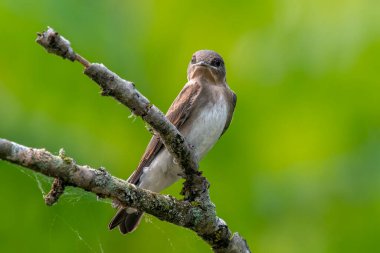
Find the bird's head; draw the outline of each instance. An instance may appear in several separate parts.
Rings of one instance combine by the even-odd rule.
[[[188,80],[196,78],[212,79],[215,82],[224,82],[226,77],[226,72],[224,62],[222,57],[217,53],[211,50],[200,50],[194,53],[188,67],[187,74]]]

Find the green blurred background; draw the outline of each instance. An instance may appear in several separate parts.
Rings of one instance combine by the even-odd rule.
[[[77,52],[94,62],[101,62],[121,76],[136,83],[138,89],[165,112],[186,81],[186,68],[193,52],[199,49],[212,49],[222,54],[226,62],[228,82],[239,98],[231,127],[200,165],[211,184],[211,194],[219,215],[235,230],[245,237],[254,252],[284,253],[313,252],[380,252],[380,25],[380,2],[375,0],[298,1],[294,0],[244,1],[97,1],[62,1],[0,0],[0,137],[35,147],[43,147],[56,154],[61,147],[79,163],[97,167],[104,166],[117,177],[127,178],[136,166],[150,137],[141,120],[129,118],[130,112],[112,99],[101,97],[97,86],[83,74],[81,66],[48,54],[34,42],[37,32],[51,26],[68,38]],[[135,233],[123,237],[118,231],[108,231],[107,224],[114,212],[108,202],[77,189],[68,189],[57,205],[49,208],[43,204],[42,193],[49,191],[49,179],[1,161],[0,252],[210,252],[209,247],[192,232],[147,216]],[[177,196],[182,184],[178,183],[165,192]]]

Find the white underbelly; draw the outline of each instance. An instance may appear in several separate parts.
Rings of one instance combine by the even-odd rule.
[[[194,147],[196,157],[200,160],[214,145],[221,135],[225,126],[227,118],[227,105],[222,96],[215,104],[211,105],[206,109],[198,115],[194,122],[194,127],[192,127],[190,131],[186,137],[187,141]]]
[[[227,106],[225,101],[222,96],[217,102],[212,104],[210,103],[204,111],[200,113],[194,121],[193,125],[185,137],[189,144],[193,146],[196,158],[199,160],[212,148],[221,135],[225,126],[227,118]],[[144,172],[141,176],[139,185],[141,188],[148,189],[152,191],[158,192],[172,184],[180,178],[180,168],[178,164],[174,162],[173,158],[167,150],[163,149],[152,162],[149,167],[144,168]]]

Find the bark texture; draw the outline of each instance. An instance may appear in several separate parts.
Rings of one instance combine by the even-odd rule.
[[[0,159],[31,169],[55,179],[52,189],[45,198],[46,203],[51,205],[56,202],[66,186],[75,186],[94,193],[103,198],[116,199],[124,205],[136,208],[155,216],[160,219],[193,230],[212,247],[213,251],[226,253],[231,252],[251,252],[245,240],[237,233],[232,234],[226,223],[220,218],[216,216],[215,205],[211,202],[208,190],[209,184],[198,170],[198,166],[190,146],[176,128],[169,122],[161,111],[153,105],[136,89],[134,84],[121,78],[101,64],[91,63],[73,51],[69,42],[52,29],[48,28],[47,32],[39,33],[36,41],[49,52],[71,60],[80,62],[85,68],[84,73],[97,83],[102,88],[102,95],[111,96],[129,108],[135,115],[139,116],[153,128],[155,134],[158,134],[168,150],[172,154],[182,167],[185,180],[182,192],[185,197],[184,200],[178,200],[173,197],[152,192],[137,187],[113,176],[103,169],[94,169],[87,166],[77,165],[72,158],[66,157],[62,151],[59,156],[55,156],[43,149],[29,148],[4,139],[0,139]]]
[[[169,195],[164,195],[146,190],[138,187],[123,180],[112,176],[104,168],[94,169],[86,165],[79,165],[75,163],[74,159],[66,156],[55,156],[43,149],[30,148],[4,139],[0,139],[0,160],[4,160],[28,168],[45,175],[56,178],[53,184],[53,190],[57,180],[63,185],[81,188],[86,191],[91,192],[102,198],[108,198],[115,199],[124,205],[138,209],[150,214],[162,220],[193,230],[213,248],[214,252],[250,252],[247,243],[238,233],[232,234],[227,225],[222,219],[216,216],[214,205],[211,203],[190,202],[185,200],[178,200]],[[55,202],[58,198],[54,198]]]

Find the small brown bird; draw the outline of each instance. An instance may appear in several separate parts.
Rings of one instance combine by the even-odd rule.
[[[167,119],[181,132],[190,145],[194,147],[195,156],[198,161],[211,149],[216,142],[227,129],[230,124],[236,103],[236,96],[226,83],[226,74],[224,62],[221,56],[215,52],[210,50],[201,50],[194,53],[188,67],[187,74],[188,81],[170,107],[166,115]],[[153,191],[158,192],[169,186],[178,180],[181,169],[167,150],[158,136],[153,136],[149,143],[143,156],[137,168],[127,181],[139,187]],[[112,229],[119,225],[120,232],[124,234],[135,230],[141,219],[143,212],[135,209],[122,206],[109,224],[109,228]]]

